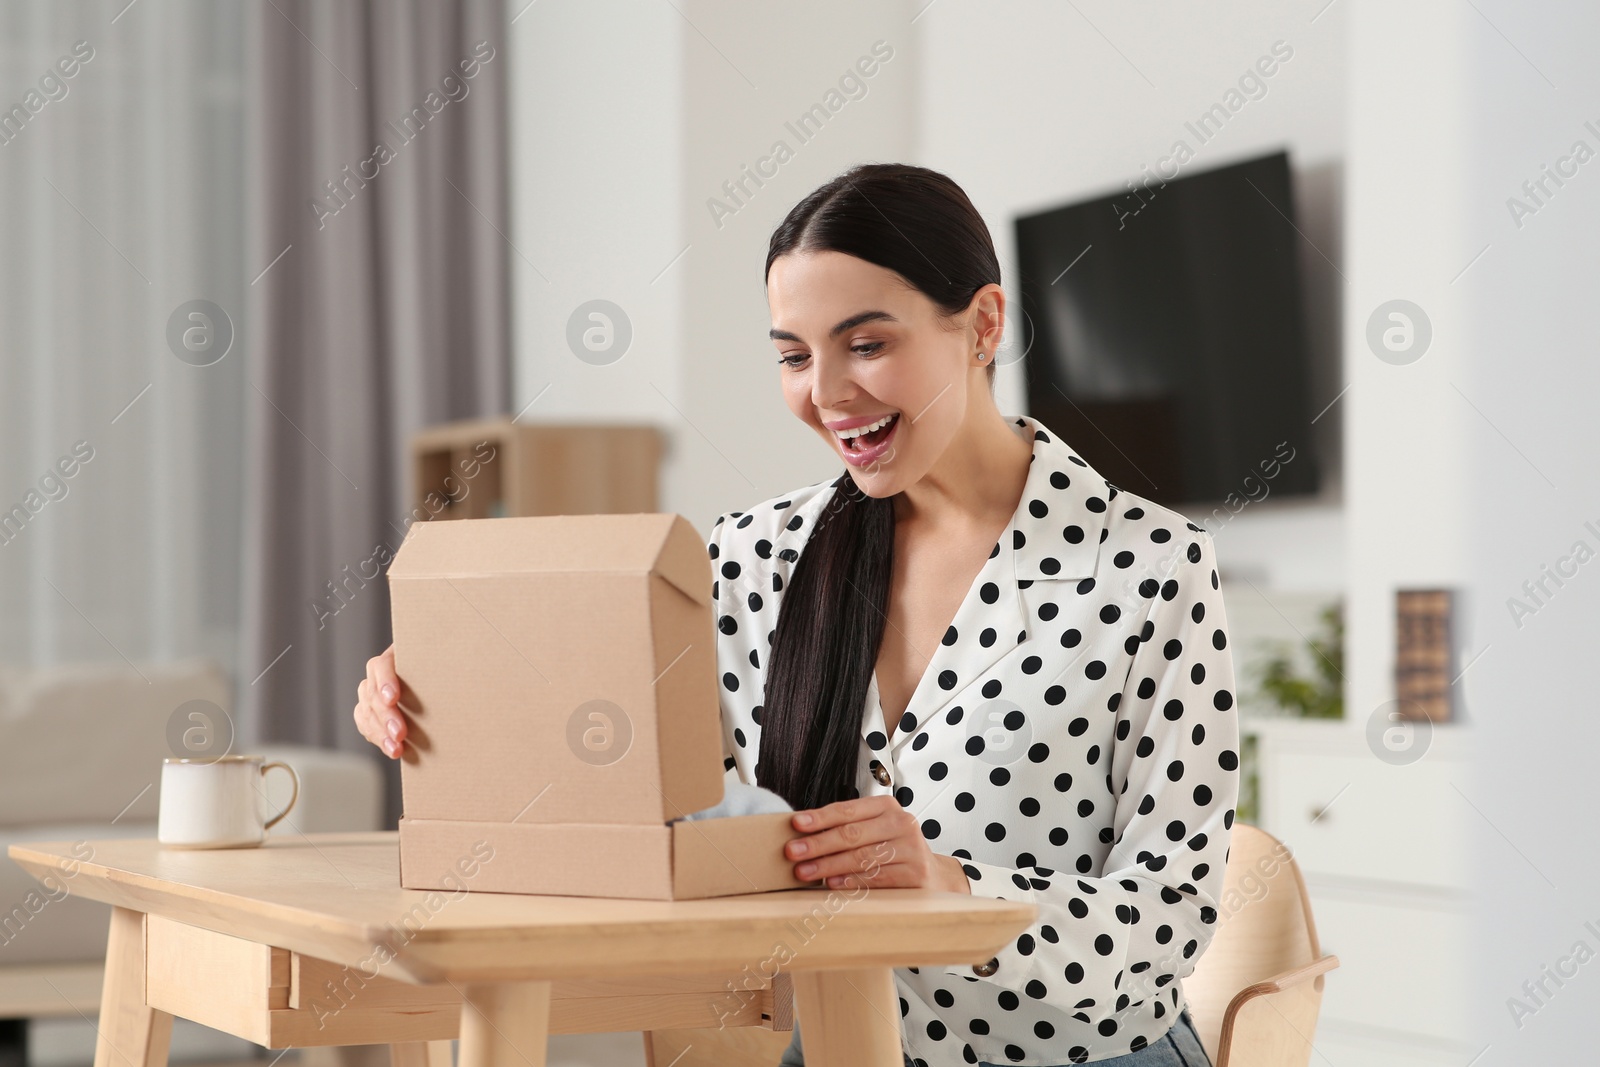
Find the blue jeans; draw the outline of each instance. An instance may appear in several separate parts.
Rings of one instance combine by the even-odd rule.
[[[1186,1006],[1165,1036],[1140,1051],[1095,1062],[1095,1067],[1213,1067],[1212,1062],[1204,1050]],[[778,1067],[805,1067],[798,1021],[793,1030],[790,1044],[781,1057]],[[1007,1067],[981,1060],[979,1067]],[[910,1067],[912,1062],[909,1056],[905,1056],[905,1064]]]

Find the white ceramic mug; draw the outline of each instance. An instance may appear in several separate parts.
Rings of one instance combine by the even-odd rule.
[[[299,784],[295,770],[284,762],[266,762],[263,756],[228,755],[208,758],[168,758],[163,761],[158,812],[158,840],[164,846],[186,848],[221,848],[258,846],[264,842],[268,830],[289,814],[298,798]],[[278,767],[289,773],[294,788],[287,807],[267,820],[262,816],[261,781],[267,771]]]

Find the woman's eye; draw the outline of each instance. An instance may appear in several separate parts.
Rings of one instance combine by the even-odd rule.
[[[884,346],[886,342],[871,342],[852,346],[850,351],[855,354],[863,356],[869,356],[874,354]],[[778,361],[782,366],[797,367],[810,357],[808,353],[797,353],[779,357]]]

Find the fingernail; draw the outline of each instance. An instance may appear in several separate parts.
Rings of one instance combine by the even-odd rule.
[[[812,825],[813,817],[810,813],[801,813],[796,816],[795,820],[798,825],[803,827]]]
[[[397,746],[395,741],[388,739],[383,742],[383,751],[391,757],[395,757],[397,750]]]
[[[805,855],[808,850],[807,844],[803,841],[794,841],[790,843],[791,855],[797,857]]]
[[[812,877],[816,869],[816,865],[812,863],[801,864],[797,869],[797,873],[800,878],[805,879]]]
[[[386,702],[390,703],[394,703],[396,699],[395,691],[393,686],[389,684],[385,684],[382,688],[381,692]]]
[[[387,730],[391,737],[398,738],[400,731],[400,720],[397,718],[390,718],[387,723]]]

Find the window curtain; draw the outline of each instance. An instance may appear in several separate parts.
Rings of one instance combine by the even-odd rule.
[[[246,341],[251,360],[243,397],[246,419],[240,708],[259,738],[370,751],[393,777],[398,769],[357,735],[350,716],[366,660],[390,642],[384,566],[405,535],[412,506],[406,460],[410,434],[441,421],[508,413],[509,353],[505,15],[494,0],[272,0],[250,4],[247,40],[247,125]],[[391,789],[390,818],[398,815],[397,790]]]
[[[238,342],[219,360],[180,359],[168,342],[168,326],[178,308],[201,299],[239,319],[244,302],[242,7],[199,0],[157,0],[134,5],[66,0],[9,0],[0,11],[0,341],[0,663],[36,667],[85,661],[135,664],[202,656],[237,668],[244,407],[248,353]]]

